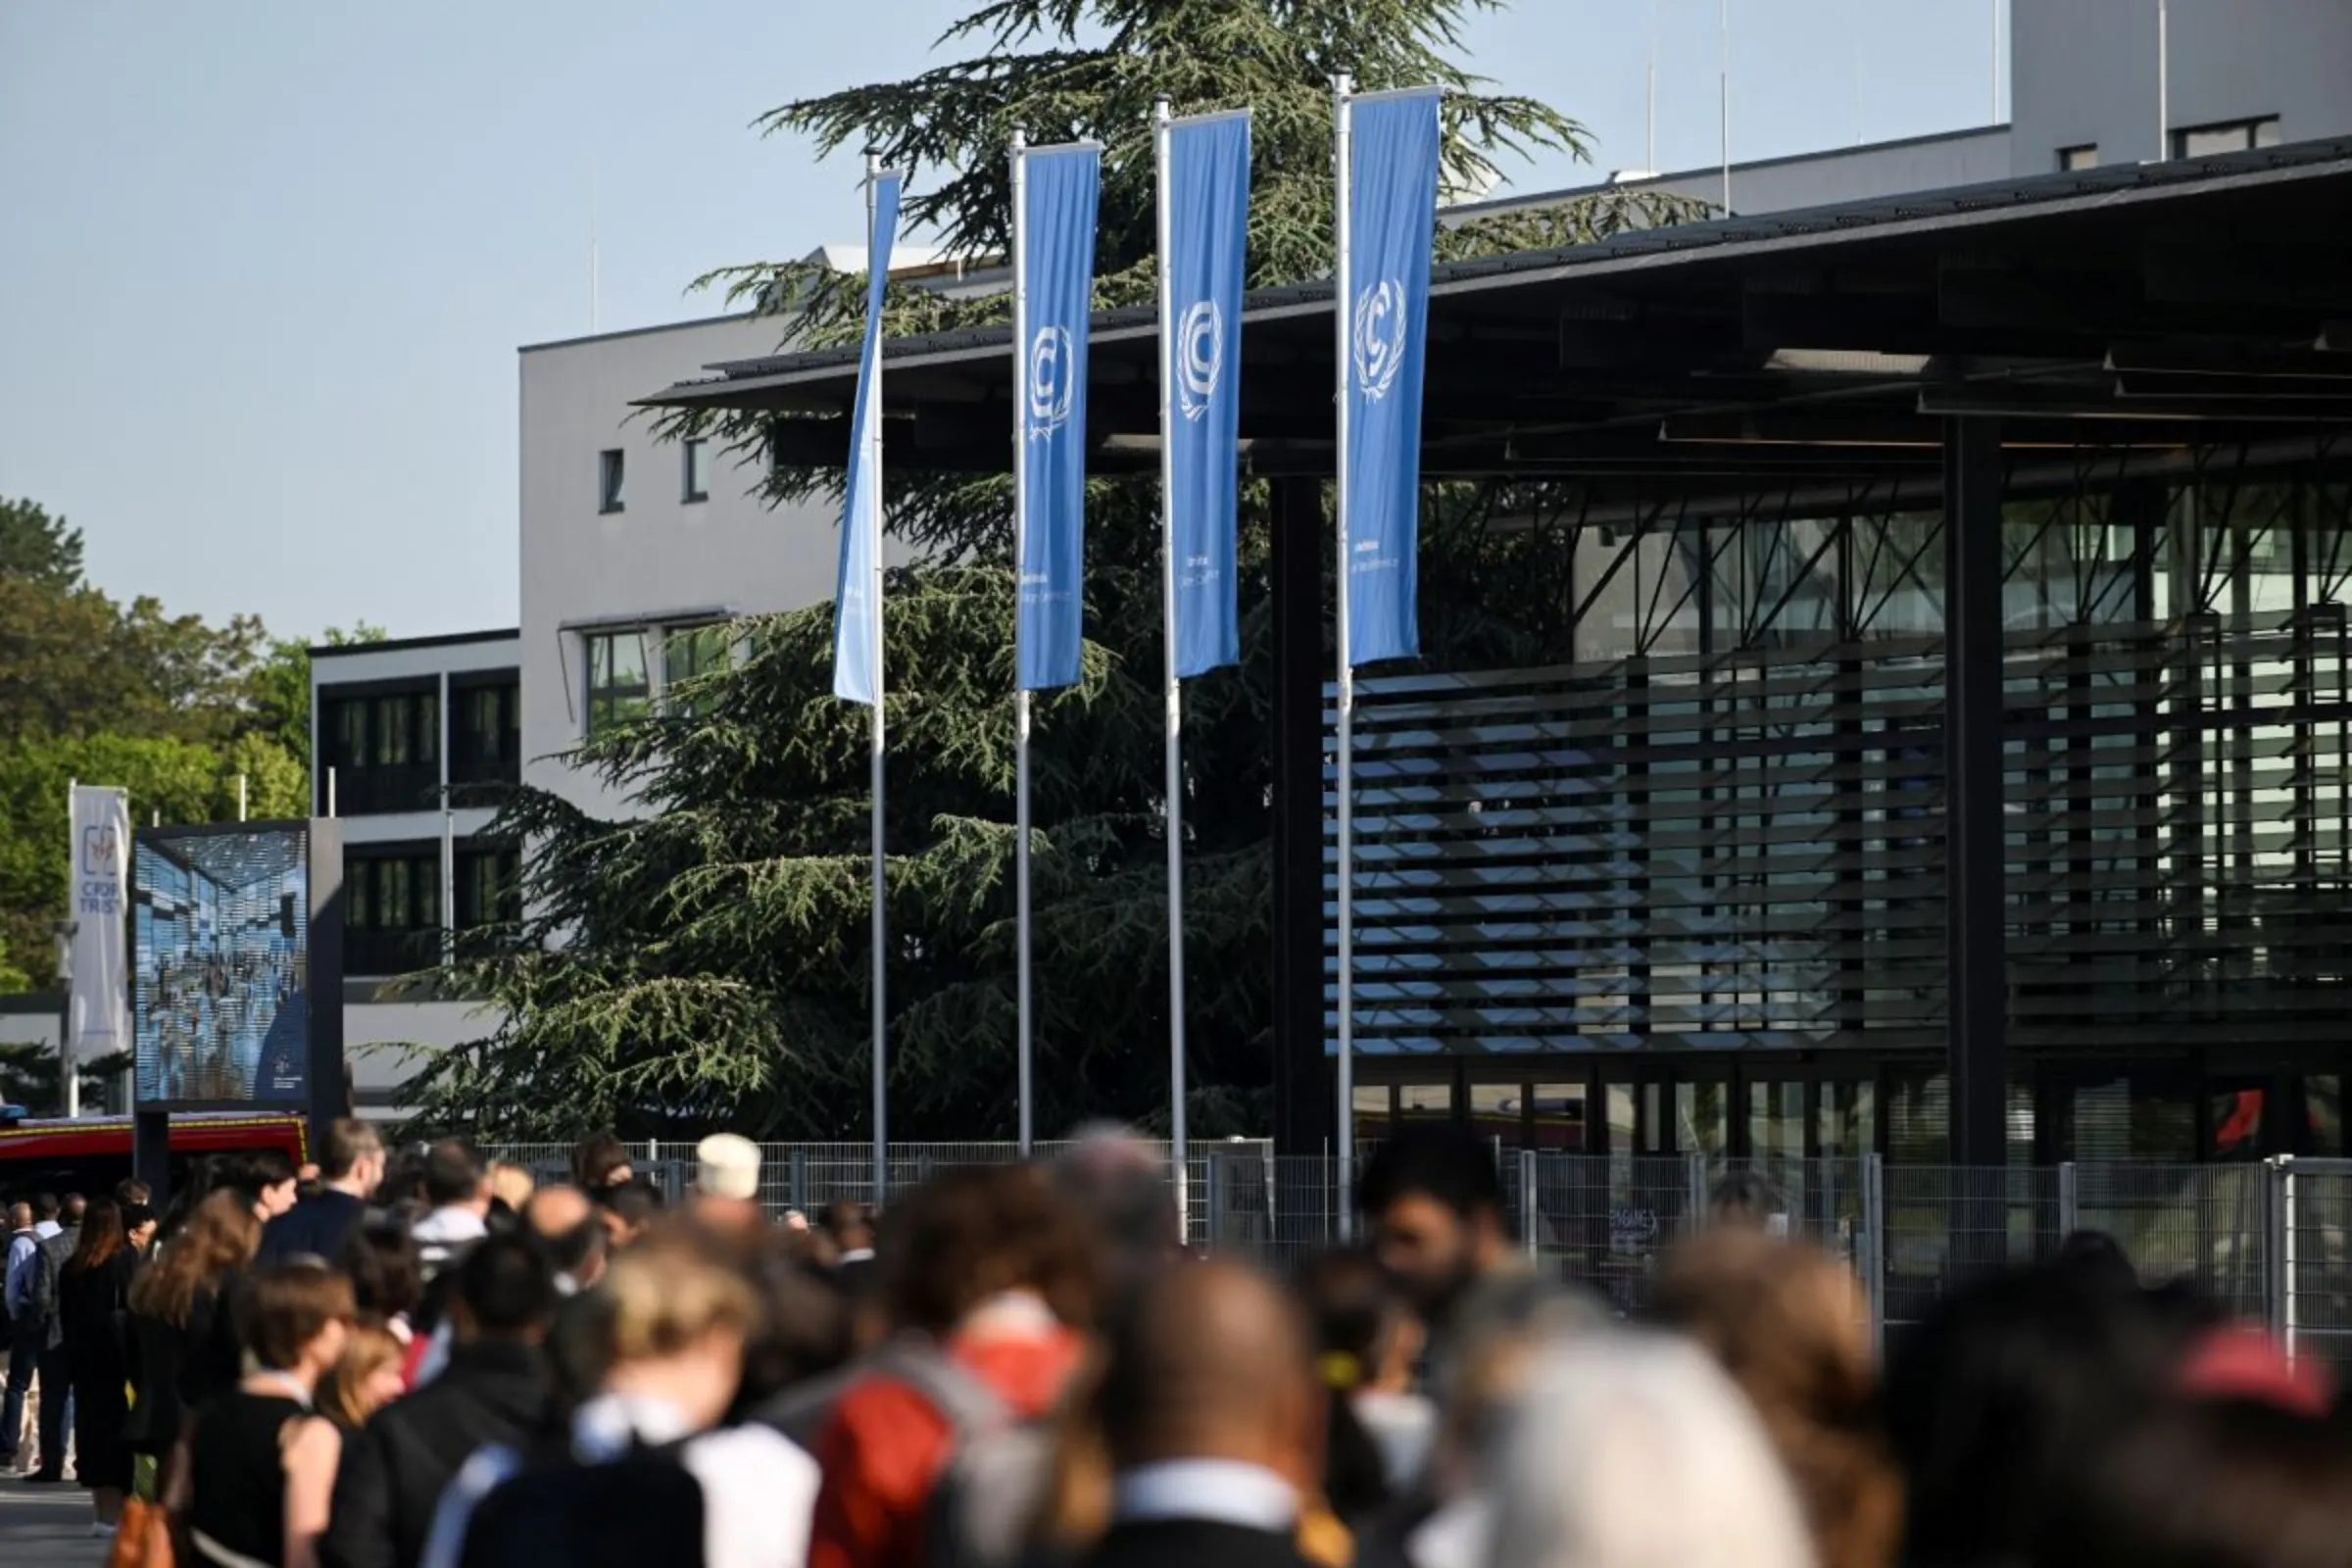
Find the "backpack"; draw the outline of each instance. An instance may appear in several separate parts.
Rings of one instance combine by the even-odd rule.
[[[56,1236],[40,1241],[31,1264],[32,1280],[28,1296],[29,1310],[28,1323],[37,1330],[45,1328],[52,1348],[59,1342],[61,1330],[58,1318],[59,1280],[64,1263],[70,1259],[78,1242],[78,1232],[65,1231]]]
[[[1022,1419],[992,1388],[945,1354],[933,1351],[905,1357],[890,1371],[923,1396],[948,1422],[953,1435],[951,1454],[926,1498],[923,1529],[924,1568],[1011,1568],[1025,1556],[1029,1530],[1051,1483],[1054,1446],[1053,1418]]]

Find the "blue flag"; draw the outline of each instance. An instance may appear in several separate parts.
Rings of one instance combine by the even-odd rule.
[[[880,397],[880,348],[884,294],[900,207],[902,176],[894,172],[877,175],[869,262],[867,308],[858,379],[854,405],[834,620],[834,692],[838,698],[870,706],[879,701],[874,672],[881,618],[875,577],[882,528],[880,453],[868,450],[866,438],[870,400]]]
[[[1169,318],[1163,319],[1161,351],[1167,412],[1169,542],[1176,567],[1176,675],[1187,678],[1239,661],[1236,564],[1240,343],[1250,169],[1250,122],[1246,111],[1175,122],[1169,127],[1165,185]]]
[[[1427,311],[1441,147],[1438,90],[1356,99],[1351,105],[1351,300],[1339,301],[1349,327],[1347,464],[1348,515],[1346,520],[1350,624],[1347,658],[1351,666],[1417,654],[1417,493]]]
[[[1086,465],[1088,335],[1096,234],[1100,150],[1089,144],[1026,150],[1022,155],[1024,178],[1015,285],[1025,289],[1024,344],[1015,345],[1016,406],[1020,412],[1022,482],[1017,610],[1018,629],[1017,687],[1030,691],[1073,684],[1080,674],[1083,596],[1083,521]]]

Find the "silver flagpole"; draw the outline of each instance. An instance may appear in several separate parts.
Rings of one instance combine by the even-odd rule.
[[[1172,1168],[1181,1233],[1189,1239],[1186,1033],[1186,984],[1182,841],[1181,697],[1178,673],[1178,568],[1173,489],[1174,466],[1171,419],[1171,383],[1180,347],[1175,343],[1169,196],[1171,130],[1171,103],[1163,95],[1154,104],[1154,141],[1160,345],[1159,391],[1163,530],[1163,579],[1165,798],[1168,914]]]
[[[884,703],[884,637],[881,440],[881,354],[878,336],[873,363],[863,370],[873,378],[867,390],[865,426],[858,432],[869,481],[868,516],[856,519],[856,526],[870,527],[870,538],[871,696],[869,758],[871,799],[871,1041],[874,1156],[873,1200],[877,1209],[887,1203],[888,1160],[886,986],[888,923],[885,900],[886,716]],[[882,171],[879,156],[869,153],[866,159],[867,254],[869,272],[880,258],[882,237],[877,228],[878,181]]]
[[[1352,877],[1352,672],[1349,644],[1350,607],[1348,459],[1351,344],[1351,74],[1343,72],[1334,76],[1335,123],[1335,334],[1338,380],[1335,450],[1337,704],[1337,1053],[1338,1207],[1342,1240],[1353,1237]]]
[[[1031,694],[1020,682],[1022,570],[1025,560],[1029,368],[1025,261],[1025,134],[1016,128],[1011,139],[1012,238],[1014,281],[1013,362],[1016,378],[1013,401],[1015,636],[1016,850],[1015,858],[1018,1042],[1018,1135],[1020,1155],[1028,1158],[1034,1147],[1032,1073],[1033,1013],[1031,968],[1030,777]]]

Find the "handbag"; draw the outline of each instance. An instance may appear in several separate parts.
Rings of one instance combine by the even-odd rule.
[[[133,1497],[125,1501],[108,1560],[108,1568],[175,1568],[176,1556],[170,1514],[162,1504]]]

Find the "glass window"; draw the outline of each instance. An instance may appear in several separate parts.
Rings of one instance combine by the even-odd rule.
[[[2059,170],[2063,172],[2079,172],[2097,168],[2100,162],[2099,149],[2095,143],[2059,149],[2057,157]]]
[[[373,745],[372,761],[379,765],[404,765],[412,760],[412,732],[408,698],[401,696],[377,698],[372,703],[371,725]]]
[[[683,684],[727,666],[731,662],[732,632],[726,625],[712,625],[673,632],[664,640],[664,688],[673,693]],[[669,704],[670,711],[690,715],[695,711],[691,696],[682,701],[673,695]]]
[[[650,690],[644,633],[636,631],[588,635],[587,731],[591,736],[645,716],[650,708]]]
[[[2276,116],[2198,127],[2185,128],[2173,132],[2173,157],[2193,158],[2277,146],[2279,141],[2279,122]]]
[[[428,764],[437,763],[439,757],[440,722],[439,697],[437,693],[416,694],[411,698],[411,715],[416,741],[415,750],[417,761]]]
[[[1498,1140],[1503,1147],[1515,1150],[1523,1146],[1523,1109],[1525,1097],[1523,1086],[1508,1084],[1472,1084],[1469,1088],[1470,1107],[1473,1129],[1481,1138]]]
[[[1356,1084],[1353,1088],[1354,1137],[1358,1143],[1381,1141],[1389,1135],[1391,1115],[1391,1091],[1389,1086]]]
[[[1587,1103],[1585,1084],[1537,1084],[1532,1087],[1532,1146],[1542,1151],[1583,1151],[1592,1147],[1587,1138]]]
[[[599,482],[600,512],[609,514],[624,511],[625,474],[624,454],[620,449],[607,449],[599,453]]]
[[[470,760],[485,762],[504,760],[514,721],[514,689],[509,686],[473,687],[463,694],[460,721],[464,732],[463,747]]]
[[[683,499],[687,502],[700,502],[708,499],[710,474],[711,443],[708,438],[688,438],[683,443]]]
[[[1450,1120],[1454,1112],[1454,1087],[1451,1082],[1437,1084],[1409,1084],[1398,1087],[1397,1113],[1399,1123]]]

